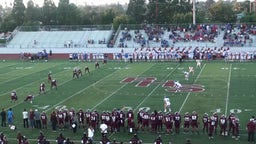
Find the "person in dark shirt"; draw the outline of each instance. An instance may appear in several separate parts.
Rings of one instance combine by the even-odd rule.
[[[138,134],[134,134],[133,138],[131,139],[130,140],[130,144],[142,144],[142,140],[139,139],[137,135]]]
[[[7,115],[5,109],[3,107],[1,114],[1,125],[2,127],[6,127],[6,121]]]
[[[56,143],[59,144],[65,144],[66,140],[66,139],[61,132],[58,137],[56,139]]]
[[[155,139],[154,144],[162,144],[162,142],[161,135],[160,135]]]

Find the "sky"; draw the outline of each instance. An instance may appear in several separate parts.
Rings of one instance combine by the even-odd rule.
[[[69,0],[71,4],[72,3],[79,5],[86,5],[84,4],[91,5],[99,5],[112,4],[116,4],[118,3],[123,5],[127,3],[128,5],[129,1],[130,0]],[[0,4],[4,6],[7,4],[9,7],[11,2],[12,3],[15,0],[0,0]],[[33,0],[34,2],[35,3],[40,5],[38,6],[42,6],[44,0]],[[56,3],[54,4],[58,4],[59,0],[52,0]],[[23,1],[26,6],[27,1],[30,1],[28,0],[23,0]]]

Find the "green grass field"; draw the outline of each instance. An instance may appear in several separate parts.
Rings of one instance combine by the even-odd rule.
[[[18,131],[30,139],[30,143],[35,143],[40,130],[36,129],[23,129],[22,112],[24,108],[29,109],[39,109],[39,111],[46,111],[48,114],[57,107],[63,107],[79,109],[96,109],[100,113],[104,110],[112,111],[115,108],[132,108],[136,114],[140,108],[148,108],[150,112],[163,110],[163,97],[166,95],[170,98],[173,112],[179,111],[183,116],[185,112],[190,112],[195,111],[199,113],[201,124],[201,118],[204,113],[212,114],[214,112],[227,115],[232,111],[240,118],[240,139],[237,141],[229,137],[223,137],[215,134],[213,141],[208,139],[208,135],[204,133],[196,134],[177,134],[168,135],[162,134],[163,143],[167,143],[171,141],[175,144],[184,144],[186,138],[190,138],[193,144],[206,144],[210,143],[219,144],[240,144],[247,143],[246,125],[250,117],[255,114],[256,82],[256,64],[252,62],[241,62],[225,63],[220,61],[204,62],[201,69],[196,68],[195,62],[185,62],[181,63],[175,62],[146,62],[136,63],[110,62],[105,65],[100,65],[99,69],[94,69],[94,63],[61,61],[37,62],[33,63],[29,62],[11,61],[0,62],[0,107],[6,109],[13,108],[15,118],[14,122],[17,127],[16,131],[10,131],[9,128],[1,128],[1,131],[5,133],[11,144],[16,143],[16,135]],[[166,91],[162,85],[169,80],[179,80],[181,84],[188,85],[196,84],[201,85],[204,91],[200,92],[177,92],[177,93]],[[132,83],[121,83],[121,81],[129,77],[141,79],[149,77],[157,78],[155,81],[146,87],[136,87],[137,81]],[[90,68],[91,73],[84,75],[80,78],[76,79],[72,79],[72,71],[73,67],[77,66],[83,69],[87,64]],[[80,129],[74,134],[70,129],[66,129],[62,132],[65,137],[69,137],[79,143],[84,130]],[[128,142],[133,135],[121,132],[116,134],[109,134],[108,137],[113,140]],[[157,135],[149,132],[144,132],[138,131],[138,136],[142,139],[144,143],[152,143]],[[51,91],[47,79],[48,71],[52,71],[53,78],[56,78],[58,83],[58,90],[52,89]],[[58,136],[59,132],[52,132],[50,125],[47,130],[42,130],[48,139],[53,140]],[[190,76],[187,82],[184,77],[183,70],[187,71],[189,66],[195,67],[195,74]],[[10,92],[16,89],[19,100],[15,102],[10,102]],[[39,89],[39,85],[42,81],[46,83],[46,94],[38,95]],[[32,104],[23,101],[29,93],[36,96]],[[96,131],[95,141],[100,140],[100,132]],[[199,125],[201,130],[202,125]]]

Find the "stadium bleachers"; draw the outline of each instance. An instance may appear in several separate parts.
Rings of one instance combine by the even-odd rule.
[[[82,48],[87,47],[99,47],[106,48],[107,46],[107,41],[110,39],[111,35],[111,31],[109,30],[97,30],[93,31],[43,31],[27,32],[21,31],[16,34],[16,35],[10,42],[7,46],[9,48],[23,48],[21,49],[28,48],[71,48],[78,47]]]
[[[46,49],[47,51],[52,50],[56,53],[75,53],[79,52],[104,53],[119,53],[123,50],[125,54],[134,52],[134,49],[143,47],[154,48],[166,47],[169,48],[197,48],[228,48],[232,51],[255,51],[256,43],[256,35],[253,33],[241,34],[240,29],[236,27],[227,35],[225,30],[221,29],[221,26],[218,27],[218,34],[211,39],[212,40],[201,38],[206,36],[199,30],[196,31],[190,30],[185,31],[178,27],[159,27],[160,31],[155,31],[155,27],[150,28],[143,26],[132,27],[124,26],[120,26],[119,30],[115,33],[116,37],[112,46],[114,47],[108,48],[108,44],[113,34],[112,29],[108,27],[105,29],[89,28],[69,29],[68,30],[59,28],[45,29],[38,28],[35,31],[19,29],[14,31],[16,32],[5,48],[1,48],[2,53],[36,52]],[[237,35],[236,41],[234,41],[233,35]],[[245,36],[249,38],[244,41]],[[228,37],[225,40],[224,37]]]

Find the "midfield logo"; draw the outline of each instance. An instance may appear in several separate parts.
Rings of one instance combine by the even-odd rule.
[[[128,83],[135,84],[136,87],[147,87],[155,83],[160,83],[158,82],[157,82],[157,78],[153,77],[149,77],[143,78],[145,77],[128,77],[124,79],[120,82],[126,84]],[[205,90],[204,87],[204,86],[196,84],[182,84],[182,87],[180,88],[180,92],[201,92]],[[174,81],[172,80],[168,80],[162,84],[162,87],[164,87],[166,91],[171,92],[175,92],[176,90],[176,88],[174,86]]]

